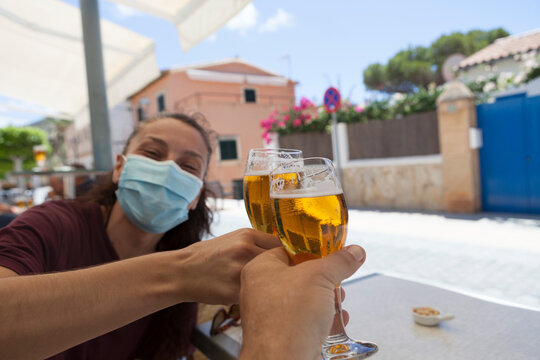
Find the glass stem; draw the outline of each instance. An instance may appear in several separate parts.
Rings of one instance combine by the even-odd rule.
[[[343,321],[342,313],[341,300],[341,286],[339,285],[334,289],[335,307],[335,315],[332,327],[330,333],[325,342],[325,345],[333,345],[331,344],[342,342],[346,339],[348,339],[345,329]]]

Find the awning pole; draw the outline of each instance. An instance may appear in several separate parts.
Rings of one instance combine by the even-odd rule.
[[[90,115],[90,122],[94,160],[94,166],[96,170],[111,170],[113,165],[112,162],[112,152],[106,87],[103,61],[98,0],[80,0],[80,6],[82,21],[88,91]]]

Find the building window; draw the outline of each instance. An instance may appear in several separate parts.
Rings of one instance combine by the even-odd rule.
[[[245,103],[256,103],[256,93],[255,89],[244,89],[244,95]]]
[[[219,140],[219,144],[220,160],[238,160],[237,140],[234,138],[225,138]]]
[[[157,96],[157,102],[158,112],[161,112],[165,110],[165,96],[163,93]]]

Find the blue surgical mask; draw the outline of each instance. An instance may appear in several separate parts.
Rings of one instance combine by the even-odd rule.
[[[129,220],[145,232],[152,233],[163,233],[184,222],[188,219],[188,206],[198,196],[203,184],[200,179],[182,169],[173,160],[163,161],[156,161],[143,156],[135,155],[128,155],[125,162],[119,181],[116,195],[120,205]]]

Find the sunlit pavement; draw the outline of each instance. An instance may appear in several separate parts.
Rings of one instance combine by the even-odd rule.
[[[514,215],[485,214],[462,216],[402,212],[355,210],[350,209],[347,244],[359,244],[367,250],[367,262],[352,278],[376,272],[428,283],[496,301],[533,308],[540,310],[540,216],[522,217]],[[215,236],[244,227],[250,227],[243,202],[234,200],[219,200],[212,230]]]

